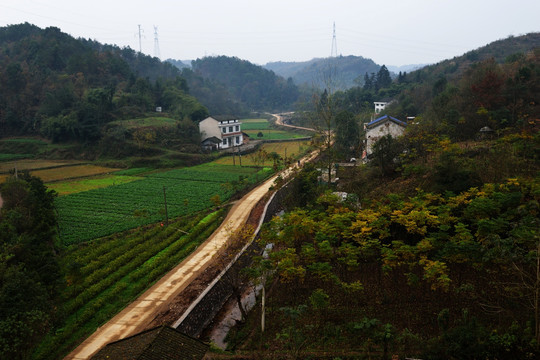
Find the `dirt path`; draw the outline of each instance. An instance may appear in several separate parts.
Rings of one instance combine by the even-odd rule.
[[[305,130],[309,131],[316,132],[316,130],[312,128],[296,126],[284,123],[283,120],[283,116],[282,116],[279,114],[272,114],[276,119],[276,124],[287,127],[296,129]]]
[[[116,316],[97,330],[69,355],[64,359],[88,359],[102,347],[108,343],[134,334],[142,330],[181,292],[189,285],[192,280],[202,273],[211,262],[212,258],[226,241],[232,229],[237,229],[245,224],[250,213],[260,199],[267,193],[269,188],[274,183],[276,175],[253,190],[236,203],[221,226],[191,255]]]

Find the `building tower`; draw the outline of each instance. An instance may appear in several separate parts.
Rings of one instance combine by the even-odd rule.
[[[336,36],[335,21],[333,24],[333,33],[332,44],[331,53],[330,57],[337,57],[337,41]]]
[[[160,58],[160,53],[158,37],[158,27],[154,25],[154,57],[157,57],[159,60]]]

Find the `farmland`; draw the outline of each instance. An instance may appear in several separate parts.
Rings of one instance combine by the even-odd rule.
[[[207,209],[229,199],[235,192],[271,174],[271,169],[259,169],[251,167],[237,167],[214,164],[207,164],[194,167],[167,171],[148,175],[142,179],[59,197],[56,201],[59,217],[60,240],[64,245],[75,244],[147,224],[166,220],[167,215],[171,218],[190,214]],[[165,213],[165,197],[167,201],[167,213]]]
[[[156,127],[169,126],[173,126],[179,121],[172,118],[161,116],[152,116],[154,117],[139,118],[128,120],[122,120],[114,121],[109,124],[114,125],[121,125],[126,128],[131,129],[145,127]]]
[[[249,135],[251,139],[264,140],[285,140],[289,139],[302,138],[307,137],[304,135],[288,131],[280,130],[272,128],[270,123],[265,119],[241,119],[242,125],[242,131]]]
[[[300,158],[303,155],[309,150],[310,146],[309,141],[289,141],[285,142],[264,143],[260,148],[268,154],[275,152],[282,158],[286,157],[290,157],[294,159]],[[260,163],[258,162],[256,153],[253,153],[242,156],[242,165],[246,166],[263,165],[271,166],[273,160],[267,159]],[[231,165],[233,164],[233,156],[227,156],[216,160],[212,163],[224,165]],[[238,159],[234,160],[238,164]]]
[[[79,341],[90,334],[129,303],[161,277],[184,259],[220,225],[227,211],[223,209],[209,213],[203,212],[180,218],[163,227],[156,224],[94,240],[91,245],[73,245],[63,253],[61,265],[68,285],[61,294],[61,309],[65,319],[60,330],[49,333],[36,352],[36,358],[51,359],[61,358]]]
[[[80,179],[76,180],[55,182],[47,184],[47,187],[57,192],[59,196],[67,195],[91,190],[105,187],[118,185],[137,180],[143,179],[142,177],[132,176],[110,175],[97,177]]]

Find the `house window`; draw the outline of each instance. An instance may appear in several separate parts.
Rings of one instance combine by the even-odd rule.
[[[224,133],[228,132],[225,130],[227,130],[225,126],[224,128],[223,126],[222,131]]]
[[[227,138],[224,138],[223,141],[223,145],[227,145]]]
[[[240,129],[239,125],[236,125],[235,130],[235,131],[239,131]]]
[[[233,132],[233,128],[231,125],[229,128],[229,132]]]
[[[240,144],[240,137],[238,136],[236,136],[236,144]]]

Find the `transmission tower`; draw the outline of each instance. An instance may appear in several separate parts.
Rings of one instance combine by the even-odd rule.
[[[158,27],[154,25],[154,57],[157,57],[159,60],[160,58],[160,51],[158,37]]]
[[[330,57],[337,57],[338,53],[337,52],[337,43],[336,36],[335,21],[333,24],[333,33],[332,44],[331,53]]]
[[[138,31],[139,47],[139,53],[142,53],[142,44],[141,39],[143,35],[142,34],[144,31],[141,27],[140,23],[138,26]]]

